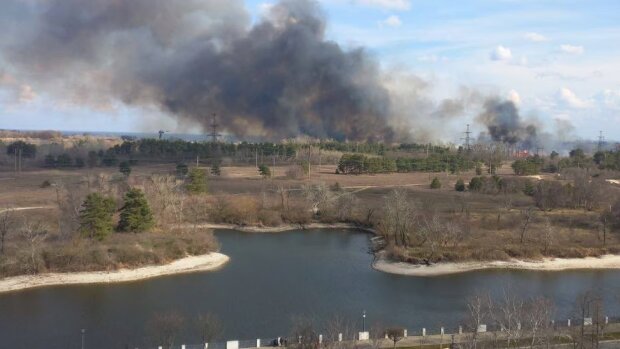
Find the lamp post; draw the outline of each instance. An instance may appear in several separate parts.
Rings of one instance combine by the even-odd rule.
[[[81,329],[81,349],[85,349],[85,335],[86,331],[85,329]]]
[[[363,310],[363,332],[367,332],[365,330],[365,326],[366,312],[367,311]]]

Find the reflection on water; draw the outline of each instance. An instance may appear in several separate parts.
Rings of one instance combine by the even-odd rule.
[[[543,295],[554,299],[558,308],[558,318],[569,316],[577,295],[591,288],[601,289],[607,296],[610,312],[618,313],[614,296],[620,288],[620,271],[574,271],[560,272],[488,271],[429,278],[398,276],[375,271],[370,267],[373,257],[368,253],[369,235],[349,231],[335,230],[314,230],[277,234],[248,234],[231,231],[220,231],[216,234],[222,245],[222,251],[231,257],[231,262],[217,272],[178,275],[140,282],[111,285],[68,286],[29,290],[0,296],[0,346],[61,348],[80,347],[80,328],[86,328],[88,348],[133,347],[141,345],[145,340],[145,323],[154,312],[176,310],[189,319],[203,312],[215,313],[224,323],[227,338],[269,338],[287,333],[292,316],[301,315],[324,321],[338,314],[361,325],[361,312],[366,309],[368,325],[378,321],[384,325],[406,326],[412,330],[424,327],[457,326],[463,317],[466,298],[479,291],[488,291],[497,294],[509,289],[527,296]],[[189,326],[181,337],[188,343],[199,343],[199,338]]]

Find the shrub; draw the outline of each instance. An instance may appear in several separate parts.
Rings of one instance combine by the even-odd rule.
[[[482,177],[473,177],[470,181],[469,186],[469,190],[472,191],[479,191],[482,189],[484,182]]]
[[[187,165],[183,163],[179,163],[176,167],[176,172],[177,176],[182,178],[186,176],[187,176],[188,172],[189,172],[188,167]]]
[[[441,184],[440,180],[436,177],[434,177],[430,185],[430,188],[433,189],[439,189],[441,188]]]
[[[119,172],[126,176],[127,177],[129,176],[132,170],[130,165],[129,162],[125,161],[124,161],[119,164]]]
[[[463,180],[459,178],[456,183],[455,186],[455,190],[459,192],[461,192],[465,191],[466,187],[464,182]]]
[[[261,164],[258,169],[260,174],[263,178],[267,178],[271,177],[271,171],[269,167],[267,165]]]

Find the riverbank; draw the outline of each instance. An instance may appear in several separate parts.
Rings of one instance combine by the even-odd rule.
[[[376,260],[373,264],[373,268],[379,271],[394,274],[413,276],[439,276],[483,270],[488,269],[502,269],[519,270],[542,271],[558,271],[588,269],[620,269],[620,255],[606,255],[599,257],[573,258],[546,258],[540,261],[527,261],[521,260],[478,262],[448,263],[440,263],[429,265],[417,265],[401,262],[394,262],[387,260],[383,255],[378,255]]]
[[[0,280],[0,293],[15,291],[33,288],[59,285],[82,284],[116,283],[143,280],[168,275],[204,271],[209,271],[219,269],[229,261],[229,257],[220,253],[213,252],[203,255],[186,257],[165,265],[141,267],[134,269],[127,269],[105,272],[52,273],[36,275],[29,275],[5,278]]]
[[[354,229],[361,230],[376,234],[374,229],[353,224],[347,223],[321,223],[297,224],[285,224],[273,227],[259,226],[243,226],[231,224],[226,224],[206,223],[197,225],[195,227],[203,229],[226,229],[240,231],[250,233],[279,233],[297,230],[316,229]]]

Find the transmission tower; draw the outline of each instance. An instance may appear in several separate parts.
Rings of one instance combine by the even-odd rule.
[[[465,141],[465,147],[467,151],[471,150],[471,136],[472,132],[470,130],[470,124],[467,124],[467,128],[465,132],[464,131],[465,137],[461,139]]]
[[[604,140],[603,133],[604,132],[600,131],[598,139],[597,147],[597,151],[602,151],[604,143]]]
[[[214,144],[218,142],[218,138],[222,135],[217,132],[218,130],[219,125],[217,122],[215,113],[212,114],[212,119],[210,125],[211,133],[207,136],[211,137],[211,140]]]

